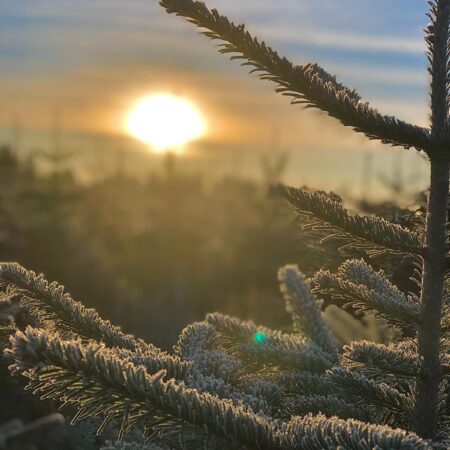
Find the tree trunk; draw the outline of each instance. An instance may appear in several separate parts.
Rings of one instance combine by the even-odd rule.
[[[447,211],[449,188],[449,163],[447,158],[431,158],[431,182],[428,205],[426,232],[426,250],[424,258],[422,285],[422,317],[418,332],[419,353],[422,359],[421,366],[416,388],[415,407],[412,419],[412,429],[423,438],[432,439],[436,436],[438,417],[438,394],[441,371],[439,354],[440,350],[442,306],[445,272],[445,258],[447,251]],[[444,153],[448,149],[442,149]]]

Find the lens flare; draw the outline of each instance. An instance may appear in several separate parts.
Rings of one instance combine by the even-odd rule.
[[[260,344],[264,343],[267,339],[267,337],[266,333],[262,332],[256,332],[254,335],[254,341],[259,344]]]

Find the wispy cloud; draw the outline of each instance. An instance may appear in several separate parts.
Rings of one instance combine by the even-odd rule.
[[[341,31],[335,32],[331,32],[325,29],[301,28],[296,30],[291,28],[281,27],[276,28],[269,25],[263,27],[259,27],[261,31],[261,35],[268,39],[289,44],[297,44],[330,49],[336,49],[354,51],[370,52],[393,53],[423,54],[426,48],[423,39],[416,37],[405,37],[393,35],[374,35],[358,33],[349,33]]]

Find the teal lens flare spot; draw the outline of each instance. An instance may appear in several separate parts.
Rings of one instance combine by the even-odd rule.
[[[254,336],[254,341],[257,343],[264,343],[267,339],[267,335],[265,333],[261,332],[256,332]]]

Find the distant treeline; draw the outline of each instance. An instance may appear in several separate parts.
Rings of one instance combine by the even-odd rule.
[[[284,200],[270,194],[266,183],[257,184],[236,178],[228,178],[206,187],[201,176],[183,175],[182,166],[168,169],[165,174],[150,176],[144,181],[127,176],[120,172],[89,186],[81,185],[55,158],[53,171],[45,177],[37,175],[30,164],[19,162],[9,147],[1,147],[0,152],[0,259],[16,261],[38,272],[44,272],[48,279],[61,281],[74,297],[97,309],[102,315],[138,335],[162,346],[171,346],[183,325],[203,318],[206,312],[219,311],[279,327],[288,322],[279,296],[276,277],[278,268],[287,263],[297,263],[306,274],[317,270],[326,260],[331,268],[343,260],[337,253],[333,261],[317,242],[299,231],[298,219]],[[384,208],[391,215],[398,210]]]

